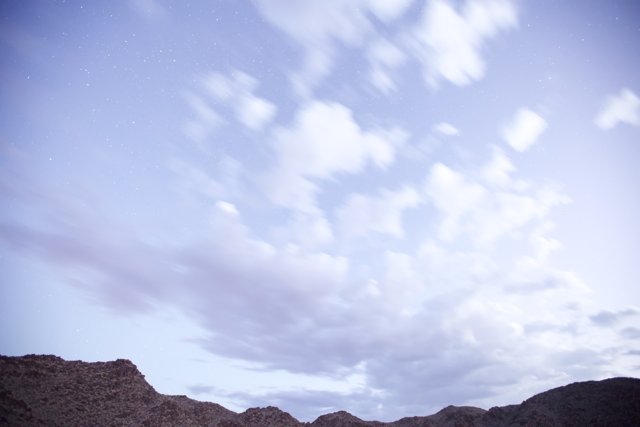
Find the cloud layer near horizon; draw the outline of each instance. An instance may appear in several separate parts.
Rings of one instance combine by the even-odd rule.
[[[637,318],[638,310],[628,310],[620,314],[595,312],[586,286],[573,274],[552,267],[548,259],[559,243],[550,236],[552,225],[547,218],[551,209],[566,198],[554,190],[516,181],[513,166],[507,175],[485,172],[509,159],[497,148],[481,173],[458,171],[438,162],[427,174],[423,190],[408,187],[369,196],[353,194],[323,224],[339,242],[325,241],[325,248],[376,232],[397,239],[403,236],[402,210],[410,208],[434,213],[436,238],[428,238],[410,253],[391,250],[370,251],[370,262],[347,249],[337,255],[293,243],[280,245],[258,238],[243,220],[243,213],[228,202],[218,201],[203,212],[207,219],[197,238],[183,244],[156,246],[125,225],[112,223],[88,209],[76,211],[59,199],[40,214],[48,220],[42,225],[3,225],[0,234],[15,250],[26,251],[55,266],[72,283],[97,295],[99,301],[118,314],[144,313],[172,305],[197,322],[207,334],[197,340],[202,347],[218,355],[248,361],[265,370],[282,370],[302,374],[337,376],[360,375],[361,385],[339,397],[353,401],[360,414],[376,418],[423,412],[427,401],[433,410],[450,402],[491,402],[492,397],[519,396],[523,378],[535,377],[538,384],[554,385],[567,379],[607,376],[612,361],[621,356],[623,336],[611,329],[590,331],[591,321],[601,325],[619,318],[619,330]],[[312,417],[313,408],[329,406],[337,397],[326,392],[301,389],[298,393],[287,389],[265,395],[238,395],[248,404],[300,401],[307,407],[304,414]],[[527,233],[526,248],[510,254],[499,249],[515,233]],[[302,232],[313,233],[313,227],[303,227]]]

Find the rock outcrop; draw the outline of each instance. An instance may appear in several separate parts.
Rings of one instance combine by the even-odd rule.
[[[491,408],[488,412],[480,408],[448,406],[434,415],[409,417],[390,423],[363,420],[343,411],[320,416],[312,423],[300,422],[286,412],[274,407],[252,408],[238,414],[214,403],[200,402],[184,396],[170,396],[159,394],[149,385],[133,363],[122,359],[111,362],[88,363],[79,361],[65,361],[59,357],[30,355],[21,357],[0,356],[0,426],[196,426],[229,427],[369,427],[377,426],[406,427],[569,426],[640,426],[640,379],[622,378],[575,383],[539,394],[518,405]]]

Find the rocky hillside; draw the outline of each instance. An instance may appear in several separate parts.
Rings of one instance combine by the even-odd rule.
[[[145,380],[134,364],[127,360],[91,363],[64,360],[58,357],[29,355],[22,357],[0,356],[0,426],[172,426],[265,427],[348,427],[371,426],[406,427],[475,426],[640,426],[640,379],[622,378],[575,383],[539,394],[518,405],[492,408],[487,411],[479,408],[450,406],[433,415],[409,417],[390,423],[364,421],[344,411],[321,416],[311,423],[304,423],[275,407],[253,408],[239,414],[226,409],[218,404],[195,401],[184,396],[168,396],[157,393]]]

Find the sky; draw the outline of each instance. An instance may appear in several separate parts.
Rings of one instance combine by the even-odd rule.
[[[1,1],[0,7],[0,354],[51,354],[90,361],[130,358],[158,392],[217,402],[235,411],[273,404],[304,421],[342,408],[364,419],[392,420],[411,415],[428,415],[450,404],[488,407],[519,402],[535,393],[575,381],[640,375],[640,190],[640,5],[635,1],[432,0],[78,1]]]

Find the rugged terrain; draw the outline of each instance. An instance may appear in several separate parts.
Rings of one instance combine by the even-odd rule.
[[[30,355],[21,357],[0,356],[0,426],[158,426],[283,427],[339,427],[384,426],[392,427],[485,426],[640,426],[640,379],[622,378],[575,383],[539,394],[517,405],[491,408],[488,412],[479,408],[450,406],[433,415],[410,417],[389,423],[362,420],[344,411],[321,416],[311,423],[304,423],[275,407],[253,408],[239,414],[214,403],[199,402],[183,396],[170,396],[159,394],[149,385],[133,363],[122,359],[111,362],[88,363],[79,361],[65,361],[59,357]]]

